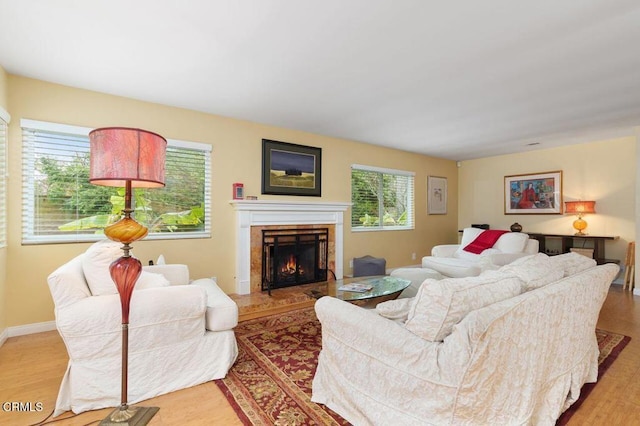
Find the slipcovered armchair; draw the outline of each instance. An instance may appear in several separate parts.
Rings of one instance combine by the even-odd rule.
[[[233,329],[238,324],[238,306],[222,291],[212,279],[201,279],[190,282],[187,265],[163,265],[144,268],[132,295],[129,332],[128,402],[133,404],[156,396],[224,377],[237,357],[237,346]],[[54,416],[69,410],[78,413],[89,410],[118,406],[120,402],[121,360],[122,353],[121,306],[119,296],[109,274],[108,265],[121,254],[120,243],[102,241],[93,245],[85,252],[56,269],[47,279],[55,305],[56,326],[68,350],[69,362],[59,390]]]
[[[464,250],[467,246],[475,241],[485,230],[477,228],[464,228],[460,244],[433,246],[431,256],[422,257],[422,267],[436,271],[445,276],[459,278],[479,275],[483,270],[496,269],[524,256],[538,253],[539,247],[538,241],[530,238],[526,233],[512,232],[507,232],[500,235],[492,246],[477,254]]]

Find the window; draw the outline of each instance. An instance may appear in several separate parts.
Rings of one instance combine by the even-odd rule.
[[[414,173],[410,172],[357,165],[352,165],[351,181],[352,185],[352,215],[351,222],[353,231],[386,230],[405,230],[414,228],[413,211]]]
[[[10,116],[4,109],[0,108],[0,247],[5,247],[7,243],[6,238],[7,238],[6,231],[7,233],[6,218],[7,214],[6,207],[7,177],[7,147],[8,143],[7,141],[8,123],[10,120]]]
[[[89,181],[89,144],[88,133],[93,129],[22,119],[23,145],[23,244],[92,241],[100,239],[104,228],[120,218],[120,213],[124,206],[124,189],[92,185]],[[206,144],[168,140],[165,169],[165,187],[158,189],[134,189],[133,204],[135,219],[149,228],[148,239],[183,238],[202,238],[210,236],[210,180],[211,146]]]

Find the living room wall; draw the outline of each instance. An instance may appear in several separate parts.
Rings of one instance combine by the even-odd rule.
[[[636,217],[635,213],[637,160],[636,152],[637,138],[633,135],[626,137],[509,155],[491,157],[461,162],[459,170],[459,213],[458,226],[462,228],[472,223],[489,223],[493,229],[508,229],[515,221],[523,225],[523,231],[572,235],[575,231],[572,226],[575,217],[563,215],[504,215],[504,176],[563,170],[563,201],[580,200],[596,200],[596,214],[585,216],[589,228],[585,231],[591,235],[620,236],[619,241],[606,241],[606,254],[608,258],[624,260],[628,242],[636,240]]]
[[[134,244],[135,255],[144,263],[163,254],[169,263],[187,263],[193,277],[217,276],[220,286],[228,293],[235,292],[235,213],[230,203],[233,182],[244,182],[245,195],[257,195],[261,199],[300,201],[299,197],[264,196],[260,195],[261,179],[261,139],[265,138],[323,148],[322,199],[305,197],[304,201],[350,202],[350,165],[355,163],[415,172],[415,230],[353,233],[349,223],[350,211],[345,215],[344,272],[350,274],[349,259],[367,254],[386,258],[388,267],[416,264],[436,243],[455,240],[457,233],[457,170],[455,162],[387,148],[228,118],[67,87],[13,75],[7,78],[8,110],[12,117],[10,129],[10,175],[16,177],[9,182],[9,224],[5,310],[7,326],[16,326],[54,320],[53,305],[45,279],[55,268],[86,249],[89,244],[21,245],[21,141],[20,120],[24,118],[88,127],[121,126],[138,127],[154,131],[168,138],[212,144],[212,237],[208,239],[139,241]],[[448,177],[449,199],[447,215],[428,216],[426,212],[426,183],[428,175]],[[412,259],[412,253],[416,253],[417,260]]]
[[[6,315],[6,292],[7,250],[5,246],[0,249],[0,343],[2,342],[4,333],[7,326]],[[8,111],[7,90],[6,88],[7,84],[7,75],[4,69],[0,66],[0,107]]]

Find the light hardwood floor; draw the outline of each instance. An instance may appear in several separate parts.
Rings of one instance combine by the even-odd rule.
[[[631,336],[632,340],[570,421],[569,425],[640,425],[640,298],[622,290],[620,286],[612,286],[601,313],[597,327]],[[29,425],[43,420],[53,409],[59,384],[67,363],[66,350],[56,331],[9,338],[0,349],[0,402],[12,401],[21,402],[41,402],[44,407],[42,412],[17,413],[0,410],[0,425]],[[241,424],[223,395],[212,381],[201,385],[148,400],[139,405],[160,407],[160,411],[151,421],[150,425],[237,425]],[[110,409],[81,413],[76,417],[55,423],[59,425],[79,425],[96,424],[109,413]],[[66,413],[59,417],[64,418],[72,413]]]

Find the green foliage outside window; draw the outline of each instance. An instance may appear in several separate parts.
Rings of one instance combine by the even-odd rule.
[[[412,197],[412,179],[407,176],[356,169],[352,169],[352,228],[363,227],[402,227],[409,226],[408,220]],[[382,224],[380,219],[382,216]]]
[[[124,206],[124,188],[117,188],[94,185],[89,182],[89,153],[77,155],[71,163],[65,163],[46,157],[40,158],[37,167],[40,177],[37,182],[37,190],[50,210],[59,209],[66,213],[66,217],[74,216],[79,218],[57,226],[60,231],[93,231],[99,234],[107,226],[119,220]],[[167,183],[165,188],[148,190],[144,189],[134,189],[133,193],[134,215],[135,219],[149,228],[149,232],[160,232],[191,231],[204,229],[204,207],[202,203],[204,188],[204,177],[202,172],[204,161],[200,165],[189,164],[185,167],[168,157],[166,164]]]

